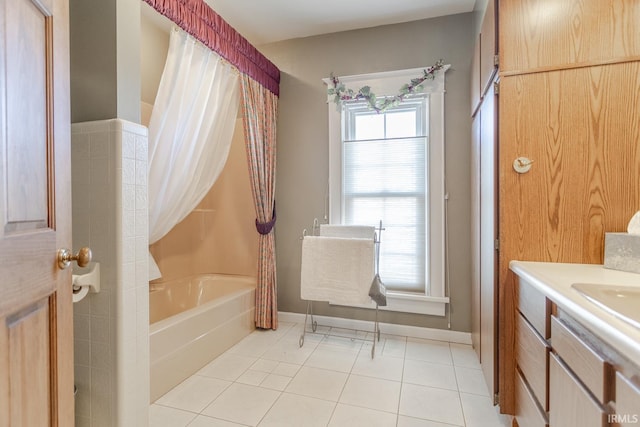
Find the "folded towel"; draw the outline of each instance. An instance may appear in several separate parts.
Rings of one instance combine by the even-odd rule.
[[[375,234],[375,227],[358,225],[342,225],[320,224],[320,236],[350,238],[356,238],[373,239]]]
[[[379,306],[387,306],[386,291],[386,287],[382,282],[380,278],[379,274],[376,274],[371,284],[368,294],[375,303]]]
[[[301,298],[306,300],[325,301],[336,304],[354,305],[370,304],[368,293],[374,274],[374,243],[372,239],[360,239],[313,236],[304,236],[302,246],[301,281]]]

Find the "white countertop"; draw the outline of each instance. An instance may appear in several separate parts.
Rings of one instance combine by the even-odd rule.
[[[511,261],[509,266],[512,271],[527,281],[554,302],[562,309],[606,343],[610,345],[630,360],[640,366],[640,330],[632,325],[597,306],[570,286],[575,283],[583,283],[640,287],[640,274],[624,272],[604,268],[602,265],[553,263],[518,261]]]

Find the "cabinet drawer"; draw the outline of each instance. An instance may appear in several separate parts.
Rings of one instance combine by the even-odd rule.
[[[535,397],[544,410],[548,410],[547,388],[548,358],[549,348],[546,342],[535,332],[533,328],[520,313],[517,317],[516,336],[516,356],[517,364],[524,377],[528,383]]]
[[[633,384],[618,372],[616,375],[616,384],[615,388],[616,392],[615,405],[616,409],[615,420],[612,416],[612,421],[617,422],[619,427],[625,427],[638,426],[640,423],[640,388]]]
[[[554,317],[551,317],[551,342],[555,352],[559,355],[566,364],[602,404],[607,403],[609,399],[608,381],[610,365],[586,343],[577,335],[572,331],[561,321]]]
[[[515,417],[519,427],[547,427],[548,425],[546,415],[540,408],[520,373],[518,371],[516,381],[516,390]]]
[[[582,385],[564,365],[555,354],[551,354],[550,361],[550,374],[549,379],[550,383],[549,394],[550,392],[549,422],[551,427],[568,427],[572,426],[581,427],[600,427],[605,426],[606,418],[605,412],[598,402],[594,400]]]
[[[551,305],[547,298],[532,285],[522,278],[517,279],[518,309],[541,336],[545,339],[549,338],[550,334],[549,321]]]

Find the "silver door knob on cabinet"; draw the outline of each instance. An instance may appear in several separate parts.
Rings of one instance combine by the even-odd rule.
[[[519,157],[514,160],[513,165],[514,170],[518,173],[522,174],[528,172],[531,168],[531,166],[534,161],[526,157]]]
[[[92,258],[92,254],[91,249],[87,247],[82,247],[75,256],[69,249],[63,248],[58,250],[57,255],[58,267],[61,269],[65,269],[69,267],[71,261],[76,261],[79,267],[84,267],[88,265]]]

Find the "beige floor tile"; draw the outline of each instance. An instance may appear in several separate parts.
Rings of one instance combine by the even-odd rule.
[[[343,427],[347,426],[352,427],[396,427],[397,414],[393,413],[383,412],[371,409],[341,404],[337,405],[328,427]]]
[[[201,413],[204,415],[250,426],[256,426],[275,402],[280,395],[280,392],[254,386],[235,383],[228,388],[211,404]]]

